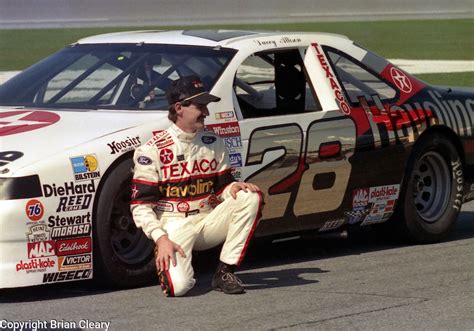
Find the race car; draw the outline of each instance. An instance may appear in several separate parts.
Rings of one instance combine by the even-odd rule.
[[[420,243],[435,242],[443,239],[454,226],[463,203],[474,198],[474,90],[430,86],[343,36],[323,33],[263,32],[221,30],[195,31],[141,31],[106,34],[82,39],[34,65],[0,86],[0,226],[0,288],[16,287],[97,278],[119,287],[139,286],[154,279],[153,243],[134,224],[130,211],[133,150],[169,126],[165,93],[170,83],[181,77],[197,75],[211,92],[221,98],[220,102],[210,104],[205,128],[224,138],[235,179],[253,182],[260,186],[266,197],[266,204],[255,236],[285,236],[310,231],[320,233],[370,225],[382,234],[402,236]]]

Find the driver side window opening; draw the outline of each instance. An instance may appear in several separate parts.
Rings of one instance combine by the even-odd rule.
[[[377,94],[381,101],[388,101],[396,97],[397,91],[379,77],[367,70],[364,66],[345,54],[327,47],[326,50],[327,56],[345,92],[351,103],[356,104],[360,103],[358,97],[364,97],[367,101],[372,102],[373,100],[372,96]]]
[[[234,90],[243,118],[249,118],[284,115],[312,112],[322,110],[312,90],[300,53],[298,49],[281,51],[261,52],[253,54],[244,61],[238,69],[234,81]]]

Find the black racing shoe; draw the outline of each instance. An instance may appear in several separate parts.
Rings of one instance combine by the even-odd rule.
[[[211,285],[213,289],[217,291],[221,291],[227,294],[240,294],[245,293],[245,290],[240,279],[233,273],[233,266],[230,266],[221,262],[219,265],[218,269],[213,277]]]
[[[168,278],[168,276],[167,272],[161,271],[163,272],[158,272],[158,277],[161,288],[165,296],[169,297],[174,296],[170,281]]]

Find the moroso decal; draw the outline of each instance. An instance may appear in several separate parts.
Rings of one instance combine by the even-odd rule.
[[[342,90],[338,83],[333,71],[328,63],[326,58],[322,51],[321,51],[320,47],[318,43],[313,43],[311,44],[316,51],[319,62],[322,68],[325,72],[330,85],[336,99],[336,102],[339,106],[339,108],[344,114],[349,115],[351,112],[349,105],[342,92]]]
[[[63,217],[59,215],[53,215],[49,216],[48,221],[48,226],[52,228],[51,233],[51,239],[62,239],[81,236],[85,236],[90,235],[91,231],[91,216],[89,211],[87,214],[83,214],[72,216],[67,216]]]
[[[0,136],[4,136],[22,133],[35,130],[54,124],[60,120],[60,116],[56,114],[51,112],[41,111],[36,111],[23,110],[19,111],[2,112],[0,115]]]

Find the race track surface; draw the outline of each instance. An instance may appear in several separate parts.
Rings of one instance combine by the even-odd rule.
[[[301,239],[270,245],[260,241],[253,244],[239,274],[248,289],[245,295],[232,296],[210,290],[210,281],[218,256],[216,249],[195,257],[196,276],[198,283],[187,298],[165,298],[156,285],[136,289],[112,291],[94,288],[89,282],[65,284],[0,291],[1,320],[16,321],[77,322],[86,320],[111,322],[109,330],[157,329],[176,330],[240,330],[244,329],[255,330],[374,329],[405,330],[434,329],[465,330],[474,328],[474,201],[464,206],[456,230],[442,243],[427,245],[414,245],[387,243],[379,240],[370,229],[362,229],[345,239]]]

